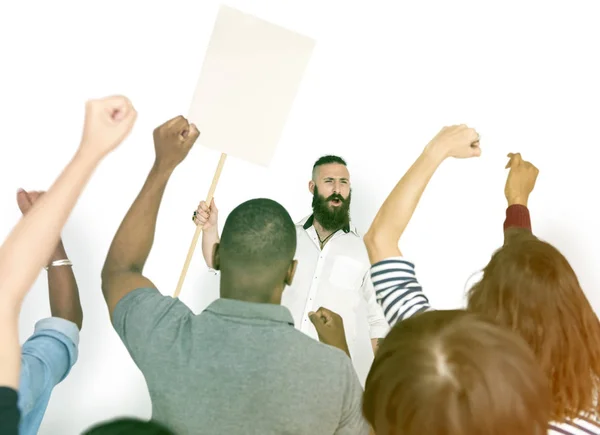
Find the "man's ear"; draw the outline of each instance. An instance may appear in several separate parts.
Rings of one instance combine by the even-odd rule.
[[[309,181],[309,192],[314,195],[314,189],[316,185],[314,182],[315,181],[310,180],[312,181]]]
[[[284,281],[287,286],[291,286],[293,281],[294,276],[297,269],[298,260],[293,260],[290,264],[290,265],[286,274],[285,281]]]
[[[213,246],[213,252],[212,256],[213,264],[213,269],[216,270],[220,270],[220,245],[221,244],[217,243]]]

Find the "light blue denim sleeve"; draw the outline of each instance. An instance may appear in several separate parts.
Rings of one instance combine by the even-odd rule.
[[[22,363],[19,390],[19,408],[21,412],[20,435],[37,434],[51,396],[53,388],[67,376],[78,357],[79,331],[74,323],[64,319],[53,317],[37,321],[33,335],[22,345]]]

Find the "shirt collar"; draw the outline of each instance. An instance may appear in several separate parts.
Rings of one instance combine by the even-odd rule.
[[[290,312],[287,308],[277,304],[257,303],[231,299],[219,298],[209,305],[205,310],[219,315],[249,319],[268,320],[288,324],[294,327],[294,322]]]
[[[310,215],[301,220],[297,225],[301,226],[304,230],[308,230],[314,223],[314,215]],[[343,232],[347,234],[351,232],[358,237],[359,237],[358,231],[351,221],[347,224],[347,225],[342,228]]]

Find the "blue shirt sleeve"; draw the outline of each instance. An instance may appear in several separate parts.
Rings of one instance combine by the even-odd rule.
[[[78,357],[79,331],[74,323],[60,318],[53,317],[44,319],[36,323],[34,333],[22,346],[22,362],[19,391],[19,408],[22,414],[21,429],[22,434],[37,433],[47,407],[53,388],[67,376]]]

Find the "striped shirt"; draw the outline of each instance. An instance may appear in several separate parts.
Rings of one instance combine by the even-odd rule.
[[[386,320],[392,327],[397,323],[424,311],[433,310],[417,279],[414,264],[401,257],[389,257],[373,265],[371,269],[371,277],[378,303],[382,306]],[[600,435],[600,424],[588,418],[581,418],[563,423],[550,423],[548,432],[549,435]]]
[[[424,293],[416,277],[414,264],[406,260],[402,257],[390,257],[371,266],[371,277],[375,291],[377,301],[382,306],[385,317],[391,327],[399,321],[403,320],[421,312],[431,309],[428,299]]]
[[[596,435],[600,434],[600,423],[592,419],[584,417],[581,417],[575,420],[562,423],[550,423],[548,433],[550,435]]]

